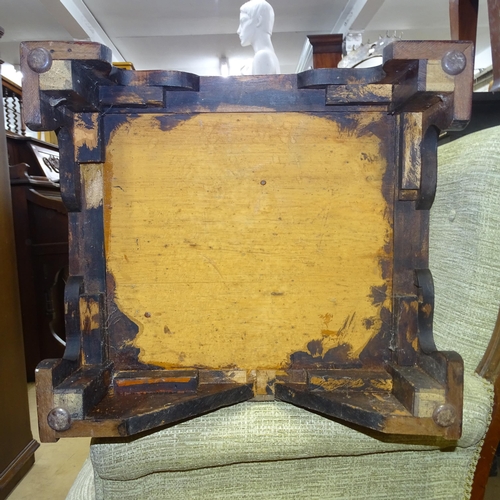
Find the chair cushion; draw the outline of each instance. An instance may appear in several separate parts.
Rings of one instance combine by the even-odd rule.
[[[94,480],[94,473],[91,460],[87,458],[82,467],[78,475],[68,493],[66,500],[95,500],[96,498]]]
[[[168,427],[137,439],[110,440],[94,439],[91,448],[91,456],[96,474],[101,478],[113,480],[130,480],[156,472],[191,470],[238,463],[276,461],[318,457],[351,456],[394,451],[436,449],[451,444],[447,441],[423,437],[410,438],[402,436],[391,437],[373,433],[368,434],[286,403],[276,402],[254,403],[250,402],[222,409],[189,421]],[[457,445],[461,447],[475,446],[482,438],[488,425],[492,404],[492,386],[476,375],[467,375],[465,379],[465,397],[463,435]]]
[[[217,500],[321,500],[345,499],[354,500],[453,500],[469,498],[474,467],[477,460],[474,449],[460,449],[456,452],[448,453],[437,450],[422,452],[399,452],[358,456],[347,456],[316,458],[300,460],[236,464],[229,466],[175,472],[151,474],[133,481],[96,480],[96,499],[101,500],[165,500],[169,499],[196,500],[204,499]]]
[[[436,199],[431,210],[430,229],[430,268],[435,282],[435,297],[434,336],[439,350],[454,350],[462,354],[467,372],[474,372],[486,349],[495,325],[500,299],[500,126],[470,134],[439,148],[438,163],[438,183]]]

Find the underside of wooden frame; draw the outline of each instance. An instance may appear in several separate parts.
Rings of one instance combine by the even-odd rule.
[[[109,49],[90,42],[23,42],[22,61],[25,123],[34,130],[58,130],[62,196],[70,217],[70,274],[65,293],[67,345],[63,359],[42,361],[36,372],[40,435],[43,442],[74,436],[129,436],[244,401],[280,400],[385,433],[431,435],[456,440],[461,434],[463,363],[458,353],[437,351],[432,334],[434,293],[431,273],[428,269],[428,216],[435,194],[438,131],[463,128],[469,120],[473,69],[470,42],[396,42],[385,49],[383,67],[364,69],[322,69],[294,75],[218,78],[168,71],[134,71],[112,68]],[[352,283],[362,283],[365,271],[357,271],[376,236],[380,240],[365,268],[377,278],[371,284],[370,301],[362,290],[352,301],[368,311],[365,316],[322,314],[321,337],[301,343],[306,333],[279,330],[269,312],[279,314],[281,302],[298,318],[315,293],[293,284],[301,270],[294,260],[295,245],[320,245],[326,233],[297,241],[289,232],[269,232],[264,239],[249,227],[250,222],[264,228],[301,226],[304,236],[316,222],[308,217],[308,198],[303,193],[287,197],[298,181],[315,201],[313,206],[330,206],[323,194],[331,187],[335,203],[360,226],[358,239],[349,237],[349,227],[338,233],[350,242],[357,261],[346,265],[340,257],[335,266],[340,281],[349,282],[346,266],[353,272]],[[270,237],[291,248],[276,263],[281,273],[286,266],[287,287],[258,290],[243,311],[246,290],[233,302],[238,312],[259,308],[254,333],[222,308],[216,323],[207,320],[220,302],[238,291],[249,261],[265,287],[273,268],[242,251],[231,262],[241,278],[227,284],[215,258],[218,240],[205,236],[204,263],[216,277],[203,297],[193,289],[203,288],[196,275],[167,294],[165,282],[156,294],[158,263],[183,262],[201,245],[187,234],[201,230],[197,219],[177,216],[191,199],[191,181],[206,182],[191,200],[210,213],[212,201],[231,191],[223,219],[207,221],[214,226],[225,223],[219,236],[229,245],[228,230],[252,234],[246,241],[265,246]],[[156,261],[140,248],[134,208],[145,180],[144,165],[152,165],[151,183],[159,171],[165,184],[176,178],[176,190],[168,190],[170,203],[156,204],[156,215],[144,220],[144,227],[159,219],[170,228],[176,216],[179,243],[158,246]],[[149,258],[153,263],[144,274],[154,276],[142,284],[129,277],[133,258],[123,253],[135,245],[140,266]],[[232,155],[248,163],[257,150],[270,161],[257,172],[229,169]],[[158,317],[167,313],[156,304],[166,299],[171,322],[179,326],[187,349],[174,348],[176,328],[165,324],[158,344]],[[237,350],[215,327],[237,321],[243,344]],[[355,184],[379,183],[370,196],[381,203],[379,211],[369,204],[366,187],[356,199],[348,194]],[[368,222],[372,212],[380,212],[378,234],[371,238],[369,225],[355,218],[363,205]],[[199,302],[205,327],[196,329],[185,318],[185,310],[193,311],[192,301]],[[248,196],[261,201],[250,210],[237,204],[248,184]],[[307,176],[293,176],[289,154],[293,149],[297,166],[307,165]],[[348,167],[324,167],[327,188],[322,187],[318,164],[333,165],[340,157]],[[145,311],[139,301],[145,293],[156,306]],[[141,197],[147,212],[158,192]],[[136,156],[139,149],[149,161],[134,168]],[[313,267],[324,257],[319,250],[306,265]],[[271,346],[259,353],[255,340],[262,338]],[[336,286],[334,276],[320,282],[326,288]],[[280,356],[281,335],[290,352]],[[289,159],[279,176],[280,154]],[[203,155],[219,162],[215,167],[203,162]],[[357,143],[376,152],[354,151]],[[215,139],[205,134],[210,127],[217,131]],[[328,260],[341,255],[329,248]],[[135,153],[127,153],[127,144],[135,144]],[[285,303],[295,293],[301,301]],[[359,170],[363,179],[349,181]],[[333,331],[329,326],[331,321],[341,321]],[[322,272],[330,272],[327,260]],[[224,356],[231,351],[234,361]]]

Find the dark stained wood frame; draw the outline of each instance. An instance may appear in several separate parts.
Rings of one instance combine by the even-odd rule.
[[[452,40],[469,40],[476,44],[479,0],[449,0],[450,24]],[[492,92],[498,92],[500,89],[500,0],[488,0],[488,13],[490,33],[490,38],[492,54],[493,80],[490,90]]]
[[[81,42],[23,42],[21,62],[24,79],[25,122],[33,130],[52,130],[60,127],[61,193],[69,215],[70,267],[65,296],[67,349],[62,359],[44,361],[38,366],[36,375],[40,432],[42,442],[70,436],[127,436],[250,399],[275,398],[386,433],[435,435],[456,441],[461,433],[463,363],[458,353],[437,351],[432,338],[433,285],[428,266],[428,220],[436,186],[436,149],[439,130],[462,129],[470,119],[473,45],[467,42],[398,42],[385,48],[383,68],[313,70],[297,75],[222,78],[206,77],[171,71],[129,71],[112,68],[110,50],[100,44]],[[208,370],[161,370],[139,364],[125,347],[109,355],[108,323],[126,340],[133,338],[136,332],[115,305],[105,260],[103,206],[86,203],[89,187],[80,172],[86,165],[103,163],[106,144],[103,114],[108,123],[120,123],[131,113],[176,113],[261,111],[268,110],[321,113],[382,111],[395,124],[391,147],[386,148],[391,171],[386,183],[394,213],[394,261],[381,263],[392,277],[393,313],[387,312],[384,322],[391,326],[365,348],[366,367],[311,363],[303,356],[292,359],[290,369],[281,377],[242,381],[241,374]],[[394,388],[383,393],[384,405],[375,404],[369,390],[347,401],[344,393],[321,389],[312,380],[356,376],[370,387],[374,368],[376,377],[391,380]],[[436,387],[441,399],[432,416],[419,414],[420,390],[431,391]]]

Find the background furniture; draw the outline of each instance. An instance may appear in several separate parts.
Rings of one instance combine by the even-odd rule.
[[[476,42],[478,11],[478,0],[449,0],[450,17],[451,39],[456,40],[468,40]],[[500,2],[497,0],[488,0],[488,13],[490,32],[490,36],[492,55],[492,75],[493,79],[490,91],[495,92],[500,90]]]
[[[498,387],[498,349],[500,329],[496,324],[500,294],[500,254],[498,250],[500,229],[500,126],[468,135],[439,149],[439,180],[437,196],[431,212],[430,267],[433,271],[436,289],[435,338],[439,349],[458,351],[465,360],[465,380],[463,435],[454,447],[442,448],[443,442],[426,438],[412,439],[394,438],[366,432],[279,402],[238,405],[134,439],[113,440],[97,439],[93,441],[90,456],[68,496],[68,500],[90,498],[111,500],[144,497],[153,499],[184,498],[237,499],[334,498],[433,499],[481,498],[485,480],[477,477],[473,486],[476,467],[488,428],[498,430],[498,418],[491,424],[494,396],[494,383]],[[475,373],[479,363],[485,379]]]
[[[67,211],[62,202],[59,181],[59,151],[56,145],[7,130],[7,143],[12,201],[18,277],[20,292],[26,372],[28,381],[34,381],[36,365],[44,359],[62,357],[65,346],[55,338],[65,339],[63,311],[64,303],[64,281],[68,271],[68,222]],[[22,107],[22,95],[20,91],[16,96],[17,108]],[[21,119],[12,112],[12,123],[17,123],[13,118]]]
[[[448,131],[440,137],[440,144],[444,144],[474,132],[499,125],[500,125],[500,93],[486,92],[473,92],[471,120],[465,130],[457,131]]]
[[[33,439],[30,427],[26,379],[24,363],[23,344],[18,285],[16,271],[16,259],[14,243],[11,199],[3,111],[3,105],[0,105],[0,305],[0,438],[0,500],[5,498],[34,463],[34,453],[39,444]]]
[[[336,68],[342,57],[343,49],[343,34],[328,34],[326,35],[308,35],[308,38],[313,48],[313,69],[322,68]]]
[[[26,369],[28,381],[34,381],[36,365],[44,359],[63,356],[64,346],[56,337],[64,341],[64,286],[68,270],[68,220],[67,211],[62,202],[59,186],[51,182],[44,176],[27,175],[31,168],[25,162],[10,167],[10,176],[19,286],[20,290]]]

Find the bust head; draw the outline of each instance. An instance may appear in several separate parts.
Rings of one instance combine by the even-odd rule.
[[[240,24],[237,32],[240,38],[242,46],[253,45],[257,37],[264,35],[271,35],[274,23],[274,11],[271,5],[265,0],[251,0],[243,4],[240,10]]]

